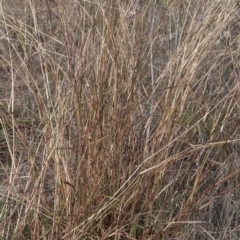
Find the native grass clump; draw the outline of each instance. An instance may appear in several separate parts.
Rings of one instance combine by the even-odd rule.
[[[239,19],[240,9],[237,1],[156,1],[126,0],[59,1],[10,0],[1,2],[0,9],[0,183],[0,239],[158,239],[240,239],[239,183],[240,162],[239,125],[240,121],[239,48]]]

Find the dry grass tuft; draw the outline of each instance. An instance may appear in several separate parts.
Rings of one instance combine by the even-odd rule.
[[[168,240],[179,239],[240,239],[239,142],[240,101],[239,70],[239,5],[234,0],[226,1],[211,0],[207,1],[144,1],[104,0],[80,1],[75,0],[59,1],[10,0],[0,4],[0,184],[0,239],[147,239],[151,240],[162,239]]]

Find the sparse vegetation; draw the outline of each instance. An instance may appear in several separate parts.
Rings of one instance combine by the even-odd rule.
[[[7,0],[0,4],[0,185],[0,239],[72,239],[111,239],[115,240],[132,239],[156,240],[211,239],[233,240],[240,239],[240,166],[239,123],[240,119],[239,52],[239,21],[240,7],[238,1],[200,0],[184,1],[98,0],[84,1],[70,0]]]

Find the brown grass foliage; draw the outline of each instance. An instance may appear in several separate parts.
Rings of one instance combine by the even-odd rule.
[[[0,239],[149,239],[240,239],[239,183],[240,161],[238,127],[240,119],[239,52],[239,8],[237,1],[201,0],[164,0],[134,1],[120,0],[37,0],[10,0],[1,2],[0,9],[0,183]]]

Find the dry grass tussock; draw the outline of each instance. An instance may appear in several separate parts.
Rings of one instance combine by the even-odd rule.
[[[240,113],[239,58],[240,8],[237,1],[201,0],[184,1],[98,0],[84,1],[70,0],[7,0],[0,3],[0,212],[0,239],[110,239],[117,240],[132,239],[165,240],[182,239],[240,239],[240,159],[239,131]]]

